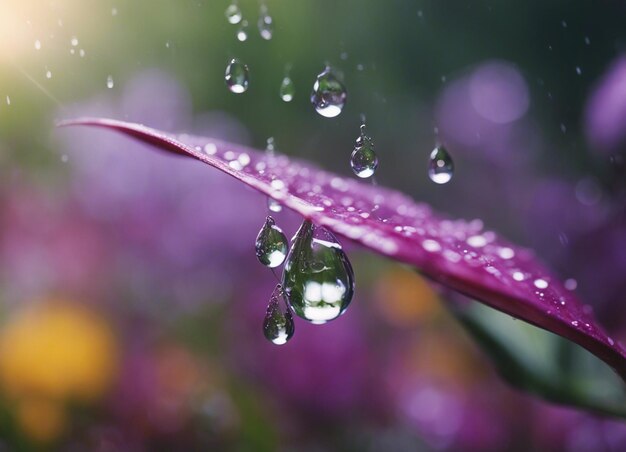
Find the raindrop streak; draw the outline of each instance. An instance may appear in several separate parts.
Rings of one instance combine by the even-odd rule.
[[[110,74],[107,78],[106,84],[107,88],[112,89],[114,86],[114,81],[112,76]]]
[[[231,92],[238,94],[245,92],[248,88],[249,82],[249,71],[247,66],[238,59],[232,59],[226,68],[225,79],[226,84]]]
[[[277,345],[283,345],[292,337],[295,331],[295,327],[292,315],[289,309],[281,310],[280,301],[283,297],[282,285],[278,284],[272,293],[267,309],[263,324],[263,329],[264,335],[268,340]]]
[[[247,40],[248,36],[248,30],[247,32],[248,26],[248,22],[245,20],[243,20],[236,34],[237,39],[241,42],[243,42]]]
[[[259,18],[258,22],[258,26],[259,32],[262,38],[266,40],[271,40],[273,33],[273,19],[269,14],[267,6],[263,3],[260,8]]]
[[[438,146],[431,152],[428,170],[428,175],[432,181],[438,184],[444,184],[450,181],[454,172],[454,162],[444,146]]]
[[[285,75],[284,79],[283,79],[281,84],[279,93],[281,98],[284,102],[290,102],[293,100],[295,93],[295,87],[293,82],[289,75]]]
[[[352,153],[350,163],[353,171],[359,178],[366,178],[373,176],[378,166],[378,158],[374,150],[373,142],[370,137],[365,134],[365,124],[360,125],[360,135],[356,141],[355,147]]]
[[[294,238],[290,252],[285,263],[283,274],[283,285],[288,303],[297,315],[315,324],[323,324],[340,316],[347,308],[353,298],[354,290],[354,274],[350,263],[341,246],[333,234],[324,227],[316,226],[309,220],[305,220]]]
[[[267,216],[265,223],[257,236],[255,245],[256,255],[259,261],[264,265],[270,268],[274,268],[279,266],[284,262],[288,249],[288,242],[286,237],[282,230],[276,225],[274,220],[271,216]]]
[[[322,73],[318,75],[314,84],[311,96],[311,102],[319,114],[325,117],[330,118],[338,116],[341,112],[346,102],[347,94],[345,87],[336,77],[332,72],[331,68],[327,66]]]
[[[225,12],[225,16],[230,24],[237,24],[241,22],[242,18],[242,14],[241,10],[236,2],[234,2],[228,6]]]

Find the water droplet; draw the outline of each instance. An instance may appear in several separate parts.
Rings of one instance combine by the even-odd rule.
[[[111,15],[113,16],[117,16],[118,12],[118,9],[115,7],[114,6],[111,10]]]
[[[112,89],[114,86],[114,80],[112,76],[110,74],[107,78],[106,83],[107,88]]]
[[[34,41],[34,47],[36,50],[40,50],[41,48],[41,41],[38,39]]]
[[[242,14],[241,10],[236,2],[234,2],[228,6],[225,12],[225,16],[230,24],[238,24],[242,19]]]
[[[248,22],[245,20],[243,20],[238,30],[237,31],[236,36],[239,41],[242,42],[246,41],[248,37]]]
[[[71,45],[71,46],[75,47],[77,46],[79,42],[76,36],[73,36],[70,41]]]
[[[84,49],[80,49],[79,51],[79,55],[81,58],[85,57],[86,53]]]
[[[575,69],[575,70],[577,74],[577,75],[581,75],[582,74],[582,70],[578,65]]]
[[[274,220],[271,216],[267,216],[265,223],[257,236],[255,245],[256,255],[259,261],[264,265],[268,267],[273,268],[280,266],[284,262],[288,249],[288,242],[286,237],[282,230],[276,225]]]
[[[441,146],[438,146],[431,152],[428,170],[429,177],[432,181],[438,184],[444,184],[450,181],[454,172],[454,164],[452,159],[445,147]]]
[[[273,19],[269,14],[267,6],[263,3],[260,8],[259,18],[258,22],[258,26],[259,32],[262,38],[266,40],[271,40],[273,33]]]
[[[275,288],[270,298],[263,324],[263,329],[264,335],[268,340],[277,345],[282,345],[291,339],[295,331],[295,327],[292,315],[289,308],[281,309],[280,302],[284,295],[282,287],[279,283]]]
[[[549,285],[547,281],[543,279],[539,278],[534,280],[534,284],[537,288],[542,289],[546,289],[548,286]]]
[[[577,286],[578,283],[577,283],[576,279],[570,278],[564,282],[564,287],[568,290],[572,291],[576,290]]]
[[[268,205],[268,209],[272,212],[278,213],[282,211],[282,205],[272,198],[268,198],[267,203]]]
[[[316,226],[309,220],[305,220],[294,238],[292,247],[285,263],[283,275],[283,284],[287,300],[291,307],[297,315],[315,324],[323,324],[340,316],[347,308],[352,299],[354,292],[354,274],[350,263],[341,246],[333,234],[324,227]]]
[[[7,95],[6,97],[6,101],[7,105],[11,105],[11,100],[9,96]]]
[[[341,112],[346,102],[347,94],[345,87],[342,82],[337,79],[328,65],[316,78],[311,96],[311,101],[317,112],[324,117],[331,118],[338,116]]]
[[[225,81],[230,91],[237,94],[245,92],[248,88],[249,82],[249,71],[247,66],[238,59],[232,59],[226,68],[225,77]]]
[[[293,81],[287,74],[283,79],[281,84],[279,93],[281,98],[284,102],[290,102],[293,100],[295,93],[295,87]]]
[[[370,137],[365,134],[365,124],[361,124],[360,136],[357,138],[355,147],[352,153],[350,163],[353,171],[359,178],[366,178],[373,176],[378,166],[378,158],[374,150],[373,142]]]

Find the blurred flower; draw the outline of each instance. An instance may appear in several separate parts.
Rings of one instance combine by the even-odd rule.
[[[621,55],[615,59],[609,68],[597,83],[587,102],[585,117],[585,128],[588,140],[597,150],[610,153],[623,149],[626,144],[626,129],[624,125],[626,121],[626,55]]]
[[[112,331],[104,319],[85,307],[72,303],[55,300],[48,300],[29,307],[11,316],[0,334],[0,383],[3,393],[16,407],[16,416],[23,430],[37,440],[49,441],[60,435],[65,424],[65,404],[70,402],[90,404],[101,398],[110,387],[117,367],[117,350]]]

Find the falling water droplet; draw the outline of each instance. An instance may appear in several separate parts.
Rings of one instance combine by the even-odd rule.
[[[225,16],[230,24],[237,24],[241,22],[242,18],[242,14],[241,10],[236,2],[234,2],[228,6],[225,12]]]
[[[289,341],[295,332],[295,327],[292,315],[289,309],[285,308],[283,313],[280,302],[284,295],[282,287],[279,283],[272,293],[267,309],[263,324],[263,329],[264,335],[268,340],[277,345],[282,345]]]
[[[268,205],[268,209],[272,212],[278,213],[282,211],[282,205],[275,200],[276,199],[270,198],[268,197],[267,203]]]
[[[249,82],[249,71],[247,66],[238,59],[232,59],[226,68],[225,77],[225,81],[230,91],[237,94],[245,92],[248,88]]]
[[[266,40],[271,40],[273,33],[273,19],[269,14],[267,6],[263,3],[260,8],[259,18],[258,22],[258,26],[259,32],[262,38]]]
[[[283,275],[283,285],[288,303],[297,315],[315,324],[323,324],[340,316],[347,308],[352,299],[354,292],[354,274],[350,263],[340,244],[332,233],[325,228],[316,226],[309,220],[305,220],[294,238],[292,247],[285,263]]]
[[[246,41],[248,37],[248,22],[245,20],[243,20],[238,30],[237,31],[236,36],[239,41],[242,42]]]
[[[438,146],[431,152],[428,170],[429,177],[432,181],[438,184],[444,184],[450,181],[454,172],[454,164],[452,159],[445,147],[441,146]]]
[[[365,134],[365,124],[361,124],[360,135],[357,139],[355,147],[352,153],[350,163],[353,171],[359,178],[366,178],[373,176],[378,166],[378,158],[374,150],[373,142],[370,137]]]
[[[114,80],[112,76],[110,74],[107,78],[106,83],[107,88],[112,89],[114,86]]]
[[[40,50],[41,48],[41,42],[38,38],[36,41],[35,39],[34,46],[35,50]]]
[[[276,225],[274,220],[271,216],[267,216],[266,220],[256,239],[255,248],[257,257],[260,262],[267,267],[274,268],[279,266],[284,262],[288,249],[288,242],[286,237],[282,230]]]
[[[347,94],[345,87],[342,82],[338,80],[332,72],[331,68],[327,66],[316,78],[311,96],[311,101],[317,112],[324,117],[331,118],[338,116],[341,112],[346,102]]]
[[[295,93],[295,89],[294,84],[292,80],[289,75],[285,75],[283,79],[281,84],[279,93],[281,98],[284,102],[290,102],[293,100]]]

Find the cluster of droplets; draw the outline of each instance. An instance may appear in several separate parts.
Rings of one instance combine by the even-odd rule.
[[[242,11],[237,1],[235,0],[227,7],[225,13],[226,19],[230,24],[239,26],[236,32],[236,39],[242,42],[248,40],[248,21],[244,19]],[[260,7],[258,23],[258,29],[261,37],[266,40],[271,40],[273,35],[273,20],[266,5],[263,2]]]
[[[365,124],[363,123],[360,127],[360,135],[356,140],[354,149],[351,155],[350,164],[355,175],[361,178],[367,178],[373,176],[379,164],[377,155],[374,150],[373,140],[365,133]]]

